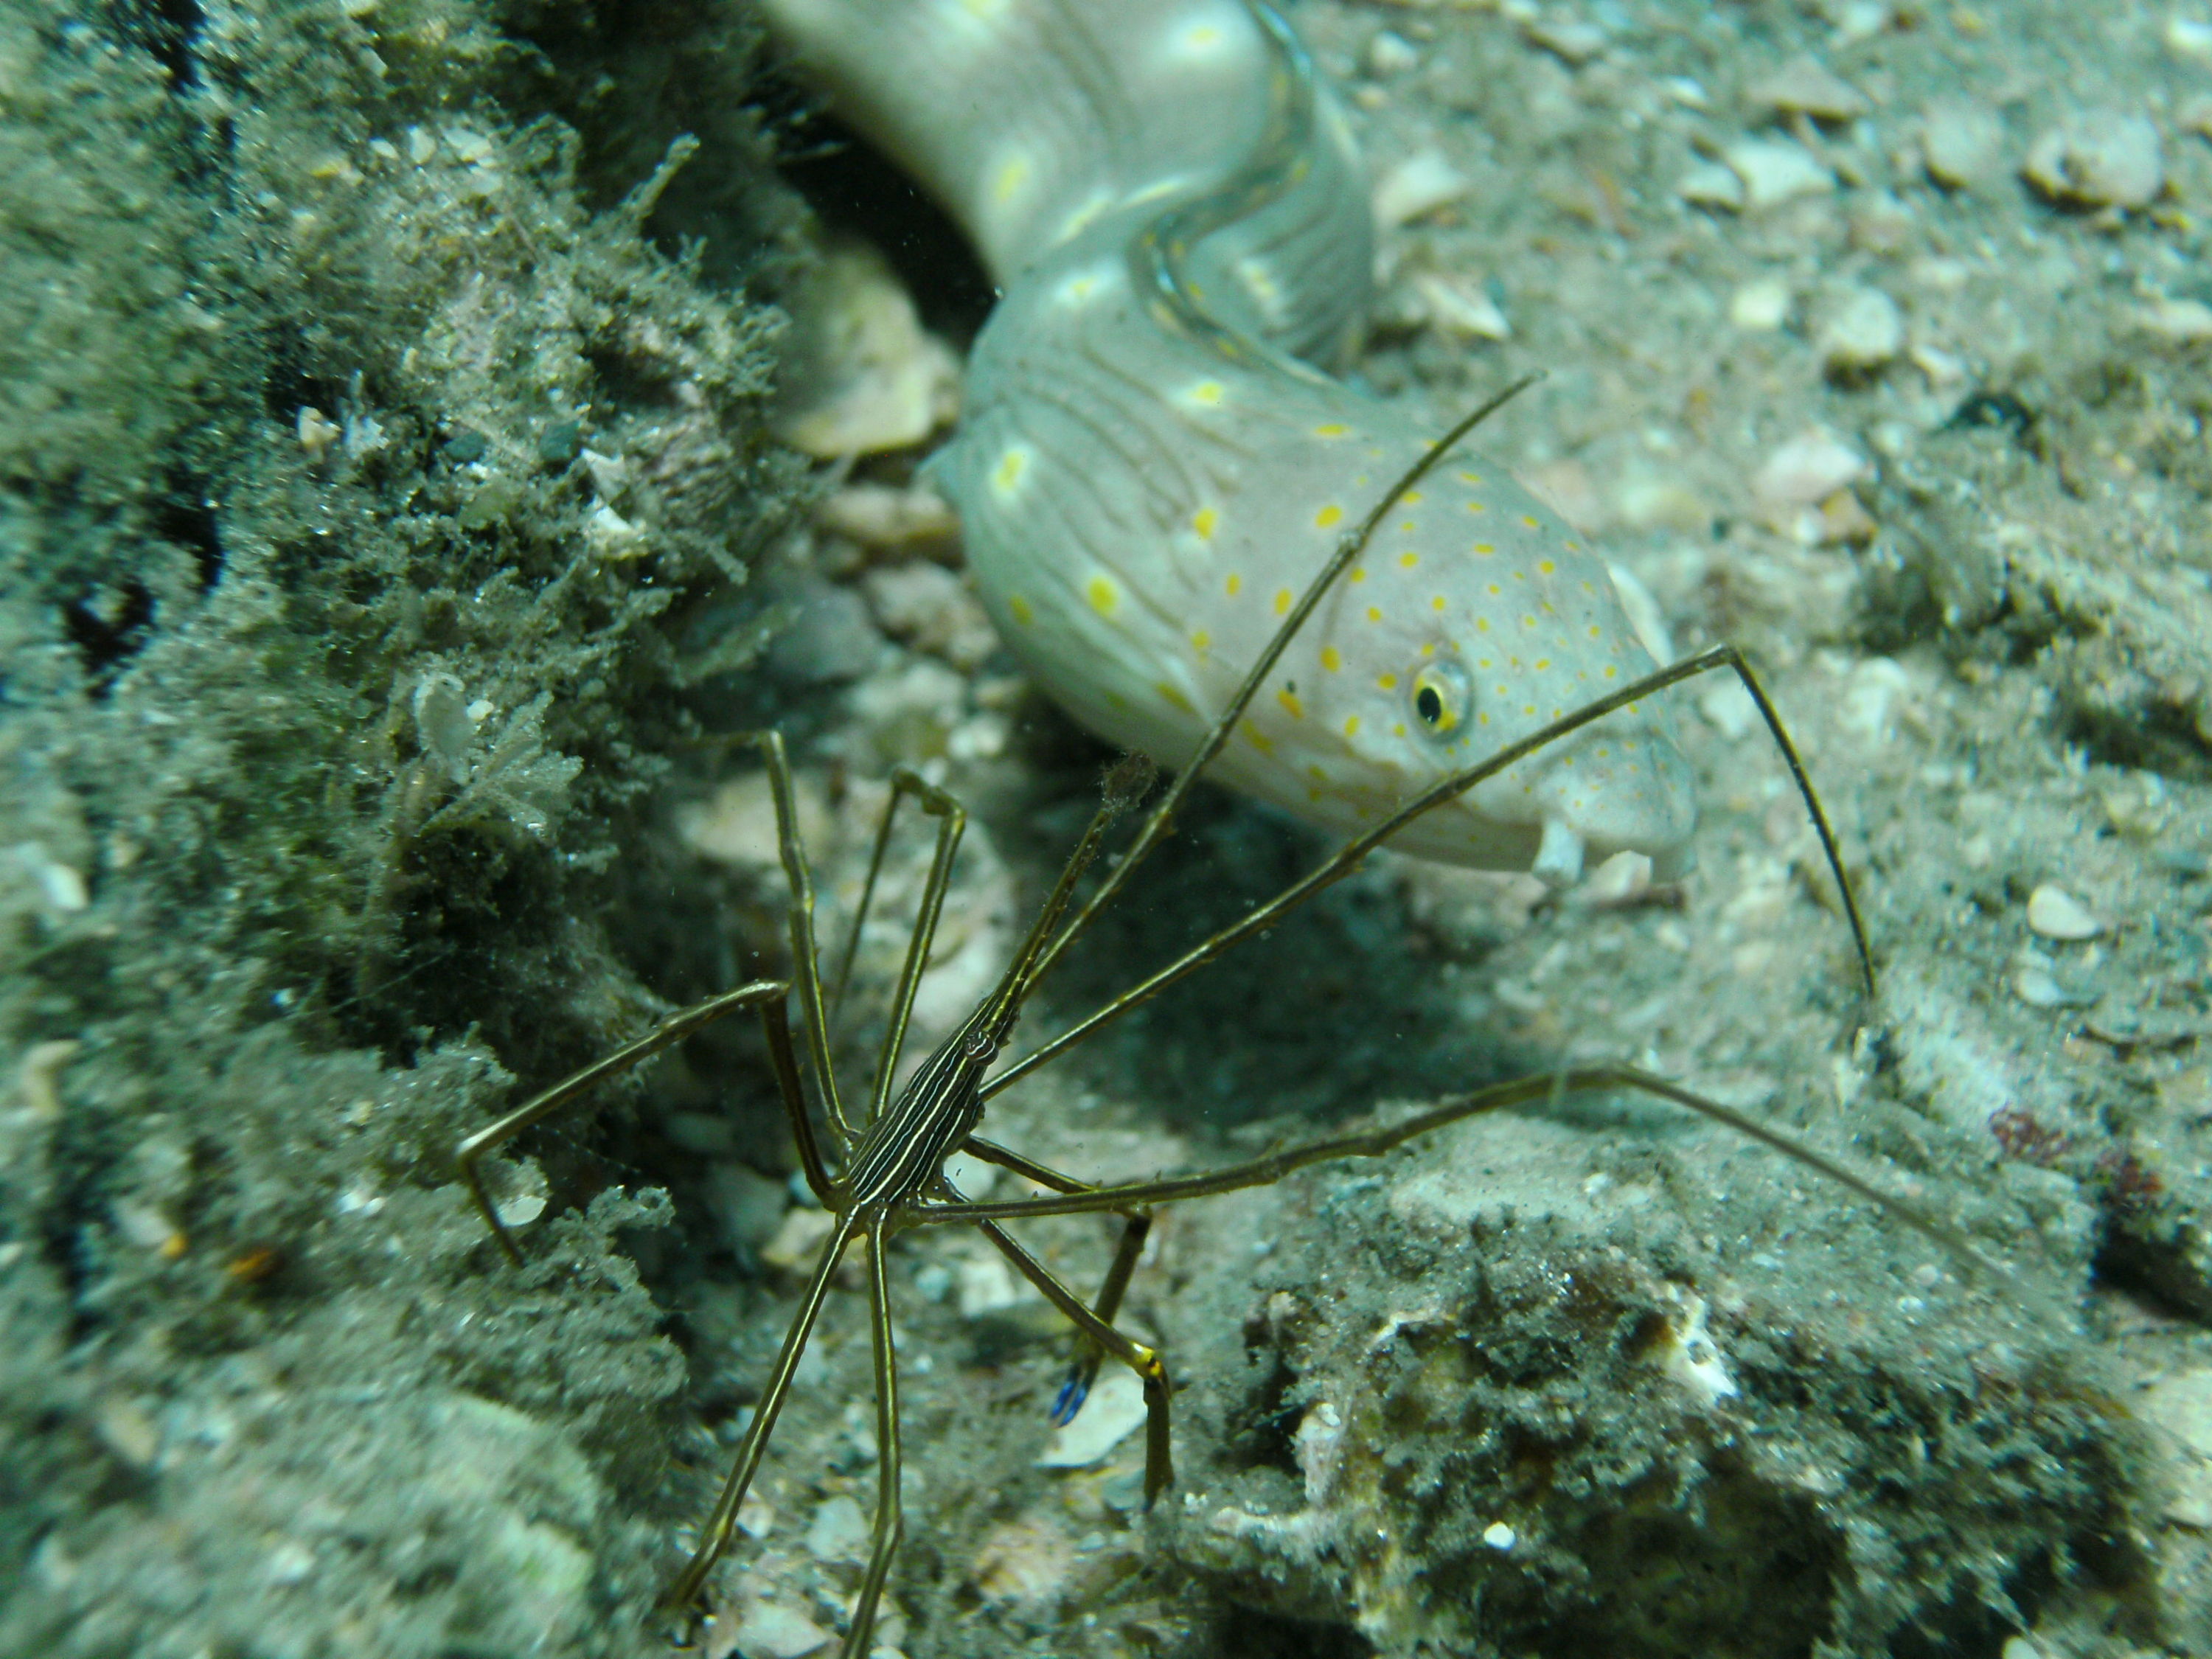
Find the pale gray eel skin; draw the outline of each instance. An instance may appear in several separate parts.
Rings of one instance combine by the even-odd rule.
[[[842,113],[932,192],[969,234],[1005,295],[975,345],[960,429],[932,471],[960,515],[968,558],[987,608],[1024,666],[1085,726],[1171,766],[1188,757],[1335,542],[1435,435],[1411,417],[1322,374],[1356,343],[1369,293],[1373,241],[1364,172],[1342,113],[1287,24],[1254,0],[766,0],[773,27]],[[1212,775],[1325,828],[1355,832],[1434,781],[1653,666],[1599,558],[1492,461],[1455,456],[1411,495],[1292,643]],[[1674,865],[1695,823],[1695,790],[1662,697],[1623,710],[1408,826],[1391,845],[1424,858],[1572,878],[1585,860],[1629,848]]]

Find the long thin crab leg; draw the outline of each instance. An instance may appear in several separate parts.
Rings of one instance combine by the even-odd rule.
[[[671,1607],[688,1607],[696,1601],[710,1571],[726,1552],[733,1535],[738,1512],[761,1462],[777,1418],[787,1397],[793,1376],[822,1308],[838,1261],[859,1226],[856,1215],[841,1215],[829,1237],[787,1335],[734,1464],[690,1559],[664,1598]]]
[[[1155,1350],[1130,1338],[1097,1316],[1073,1291],[994,1221],[971,1213],[967,1216],[1007,1260],[1098,1348],[1132,1369],[1141,1381],[1147,1416],[1145,1497],[1148,1505],[1173,1481],[1170,1419],[1171,1388],[1164,1364]],[[954,1205],[945,1207],[969,1212],[990,1209],[989,1206]],[[927,1217],[939,1206],[931,1206],[918,1212]]]
[[[759,749],[769,777],[776,817],[779,853],[793,897],[788,926],[793,963],[794,986],[799,997],[809,1053],[823,1097],[824,1115],[842,1159],[854,1140],[853,1128],[845,1115],[830,1060],[826,1012],[814,921],[815,893],[799,819],[791,769],[781,733],[772,730],[744,734],[740,740]]]
[[[939,819],[939,831],[918,915],[894,994],[891,1013],[872,1083],[868,1119],[871,1122],[884,1110],[899,1053],[902,1048],[921,972],[927,962],[950,883],[953,860],[964,831],[967,813],[954,797],[902,766],[892,774],[892,793],[884,814],[839,976],[835,1002],[841,1000],[901,799],[910,793],[921,800],[925,812]]]
[[[1830,823],[1796,752],[1767,696],[1736,647],[1722,643],[1656,671],[1507,746],[1475,765],[1445,779],[1339,850],[1309,874],[1055,1037],[1001,1069],[983,1088],[986,1099],[1244,939],[1275,924],[1282,916],[1346,875],[1399,829],[1444,800],[1463,793],[1555,741],[1622,708],[1692,678],[1723,668],[1735,671],[1752,695],[1785,758],[1814,824],[1838,890],[1858,957],[1864,990],[1870,1000],[1875,989],[1874,969],[1865,930]]]
[[[1121,1212],[1123,1226],[1105,1278],[1091,1307],[1097,1318],[1110,1324],[1115,1318],[1152,1224],[1150,1212],[1138,1210]],[[1054,1191],[1070,1194],[1091,1190],[1093,1184],[1081,1182],[973,1133],[962,1143],[963,1152],[1007,1169]],[[1071,1421],[1080,1408],[1096,1377],[1104,1351],[1079,1334],[1077,1355],[1051,1410],[1051,1420],[1058,1426]]]
[[[1128,1210],[1271,1184],[1298,1170],[1334,1159],[1380,1156],[1440,1127],[1479,1115],[1576,1093],[1629,1090],[1668,1100],[1728,1127],[1830,1179],[1938,1244],[1978,1276],[1996,1272],[1957,1231],[1794,1137],[1742,1112],[1638,1068],[1614,1065],[1571,1067],[1504,1082],[1448,1099],[1393,1124],[1374,1125],[1279,1149],[1255,1158],[1191,1176],[1095,1187],[1081,1192],[1011,1200],[939,1202],[915,1205],[910,1214],[917,1225],[964,1222],[984,1224],[1006,1219]]]
[[[721,994],[671,1014],[647,1034],[560,1081],[461,1141],[455,1152],[455,1164],[480,1213],[509,1260],[520,1266],[521,1253],[484,1187],[480,1164],[486,1154],[564,1109],[599,1085],[636,1066],[734,1011],[757,1006],[785,1105],[792,1121],[810,1184],[820,1194],[829,1184],[799,1084],[784,999],[790,987],[785,981],[759,981]]]
[[[902,1530],[900,1431],[896,1357],[884,1255],[888,1218],[879,1212],[869,1225],[867,1245],[872,1345],[877,1396],[877,1435],[878,1451],[878,1492],[870,1555],[840,1659],[866,1659],[878,1604]]]

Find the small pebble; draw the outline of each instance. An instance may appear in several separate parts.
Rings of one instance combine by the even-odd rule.
[[[766,772],[748,773],[721,785],[709,801],[691,806],[678,815],[678,832],[687,846],[699,855],[747,871],[767,872],[780,869],[775,800]],[[822,847],[836,824],[825,791],[817,778],[803,773],[796,779],[794,790],[801,836],[812,847]],[[804,1201],[812,1206],[811,1194]]]
[[[2184,1447],[2189,1455],[2173,1458],[2168,1466],[2173,1478],[2166,1512],[2172,1518],[2198,1529],[2212,1528],[2212,1367],[2171,1374],[2152,1385],[2136,1402],[2136,1414],[2159,1425]]]
[[[1717,678],[1712,684],[1698,696],[1696,705],[1700,714],[1718,732],[1731,741],[1741,740],[1760,725],[1760,718],[1756,703],[1739,680],[1729,678]]]
[[[1946,100],[1931,105],[1923,115],[1920,135],[1923,163],[1929,176],[1944,187],[1965,191],[1992,184],[2002,170],[2004,131],[1996,114],[1978,103]]]
[[[2212,1034],[2212,1022],[2183,1011],[2154,1006],[2136,1008],[2106,1000],[2101,1001],[2084,1024],[2090,1034],[2119,1048],[2178,1049]]]
[[[745,1603],[735,1632],[735,1649],[750,1659],[801,1659],[828,1646],[832,1636],[797,1610],[781,1603],[753,1599]]]
[[[1747,92],[1753,108],[1769,114],[1804,114],[1819,120],[1838,122],[1851,121],[1869,112],[1872,106],[1865,95],[1811,58],[1799,58],[1754,82]]]
[[[1614,498],[1613,510],[1622,526],[1633,531],[1668,530],[1688,534],[1709,529],[1713,515],[1705,499],[1678,477],[1629,476],[1623,479]]]
[[[2063,941],[2078,941],[2094,938],[2104,931],[2106,924],[2065,890],[2046,883],[2033,889],[2027,902],[2027,921],[2031,930],[2042,937]]]
[[[84,910],[90,903],[89,890],[83,876],[76,867],[53,856],[41,841],[21,842],[0,852],[0,861],[13,864],[27,878],[48,917],[54,920]]]
[[[951,1293],[955,1280],[951,1269],[940,1263],[928,1263],[918,1269],[915,1275],[914,1282],[916,1291],[930,1303],[943,1303]]]
[[[1883,191],[1859,191],[1851,201],[1848,216],[1848,233],[1851,247],[1860,252],[1892,258],[1905,252],[1916,235],[1917,220],[1911,207],[1892,193]]]
[[[2046,969],[2030,966],[2015,969],[2010,985],[2016,997],[2027,1006],[2040,1009],[2093,1006],[2098,1000],[2097,995],[2066,986]]]
[[[969,1578],[985,1601],[1042,1607],[1054,1603],[1062,1592],[1074,1565],[1073,1540],[1052,1518],[1031,1514],[1000,1523],[986,1539],[969,1571]]]
[[[880,483],[851,483],[830,495],[816,511],[822,527],[848,537],[867,548],[881,550],[898,550],[921,544],[951,542],[958,534],[959,522],[951,506],[927,486],[917,484],[902,488]]]
[[[1554,54],[1571,67],[1578,68],[1601,54],[1608,43],[1606,31],[1595,22],[1547,15],[1534,20],[1524,27],[1524,37],[1529,43]]]
[[[1814,506],[1866,474],[1869,462],[1858,452],[1823,429],[1814,428],[1771,451],[1752,481],[1753,497],[1768,512]]]
[[[1792,306],[1792,291],[1786,279],[1775,277],[1757,279],[1740,285],[1730,297],[1729,316],[1731,325],[1747,332],[1767,332],[1779,330],[1787,324]]]
[[[19,1100],[33,1121],[49,1124],[62,1116],[63,1103],[59,1087],[60,1075],[82,1047],[81,1042],[70,1039],[52,1039],[32,1044],[26,1051],[18,1069],[16,1080]]]
[[[1386,29],[1379,32],[1370,42],[1365,55],[1364,66],[1369,75],[1378,79],[1388,79],[1410,71],[1419,66],[1420,59],[1418,49],[1403,37],[1392,31]]]
[[[1481,1534],[1484,1544],[1495,1551],[1510,1552],[1517,1541],[1517,1535],[1512,1527],[1502,1521],[1491,1523]]]
[[[1824,8],[1834,27],[1830,44],[1836,49],[1854,46],[1886,31],[1893,23],[1893,9],[1889,0],[1845,0],[1844,3]]]
[[[828,1211],[796,1206],[786,1212],[775,1235],[759,1251],[764,1263],[785,1272],[794,1272],[813,1266],[821,1245],[835,1226],[835,1218]]]
[[[762,1176],[732,1158],[718,1157],[706,1164],[704,1185],[708,1204],[725,1239],[747,1251],[756,1253],[778,1234],[789,1206],[784,1183]],[[701,1128],[727,1130],[725,1121],[709,1116]],[[671,1115],[674,1118],[690,1115]]]
[[[811,1555],[824,1560],[860,1560],[866,1553],[871,1534],[869,1522],[857,1502],[850,1496],[840,1494],[829,1498],[817,1508],[805,1536],[805,1546]]]
[[[1840,291],[1824,311],[1815,341],[1826,372],[1833,379],[1845,381],[1863,379],[1896,359],[1905,345],[1905,321],[1900,309],[1890,296],[1876,288],[1853,287]]]
[[[863,577],[861,587],[877,625],[888,635],[965,672],[974,669],[999,647],[998,635],[981,606],[957,573],[926,560],[871,568]]]
[[[2131,318],[2142,332],[2158,343],[2174,348],[2195,348],[2212,340],[2212,307],[2194,299],[2173,299],[2157,295],[2133,311]]]
[[[2022,172],[2030,183],[2046,198],[2064,205],[2087,208],[2142,208],[2156,198],[2164,185],[2162,149],[2157,127],[2146,118],[2105,111],[2084,112],[2045,131],[2032,144]]]
[[[957,1271],[957,1307],[962,1317],[973,1320],[1013,1306],[1021,1299],[1011,1271],[997,1255],[972,1257],[961,1264]]]
[[[2167,50],[2176,57],[2202,65],[2212,65],[2212,22],[2176,15],[2169,18],[2163,31],[2163,42]]]
[[[1734,170],[1718,162],[1703,162],[1691,168],[1675,185],[1676,194],[1691,205],[1723,210],[1732,212],[1742,210],[1747,197],[1743,180]]]

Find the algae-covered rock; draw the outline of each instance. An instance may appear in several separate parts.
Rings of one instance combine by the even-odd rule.
[[[592,916],[653,855],[637,803],[687,726],[671,687],[738,665],[757,640],[682,633],[681,612],[738,586],[789,508],[792,474],[765,434],[774,312],[689,255],[661,198],[697,149],[637,78],[618,99],[650,152],[593,150],[561,114],[590,100],[564,37],[534,45],[527,18],[466,3],[69,8],[32,3],[0,14],[0,1652],[64,1655],[629,1652],[648,1644],[681,1364],[614,1232],[647,1236],[667,1215],[601,1177],[529,1235],[534,1265],[501,1274],[451,1176],[455,1139],[655,1003]],[[752,57],[740,21],[663,17],[647,44],[586,7],[562,15],[614,50],[684,62],[684,83],[738,107]],[[772,219],[773,197],[742,121],[709,131],[719,200]]]

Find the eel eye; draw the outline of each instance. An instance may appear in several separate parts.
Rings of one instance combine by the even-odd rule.
[[[1413,711],[1429,732],[1440,737],[1451,732],[1467,720],[1472,700],[1472,685],[1464,670],[1455,662],[1444,660],[1425,664],[1413,678],[1410,695]]]

